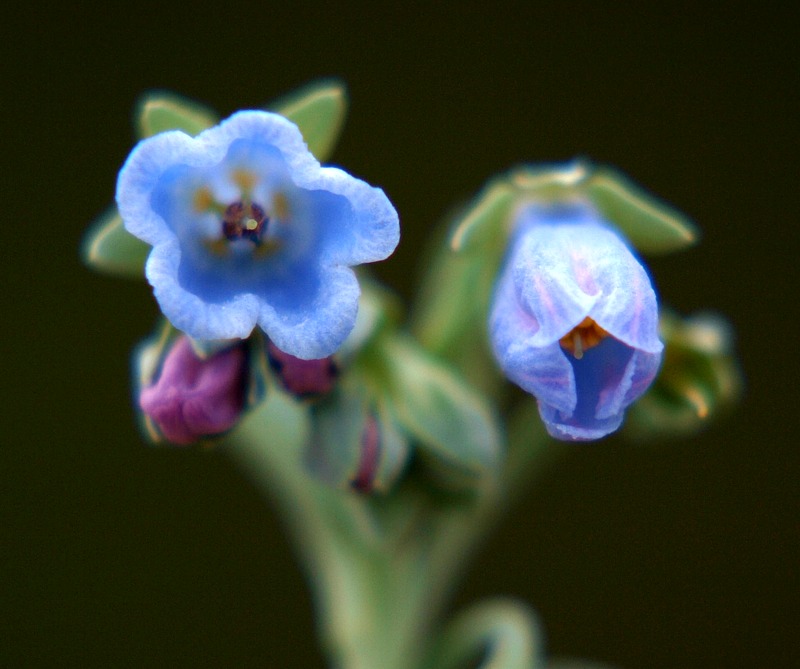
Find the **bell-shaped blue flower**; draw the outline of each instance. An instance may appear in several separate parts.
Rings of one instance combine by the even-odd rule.
[[[276,114],[244,110],[193,138],[179,131],[166,132],[139,142],[119,174],[116,199],[126,230],[153,246],[145,271],[162,311],[174,326],[198,340],[245,338],[259,325],[280,350],[303,359],[321,359],[335,352],[354,326],[360,288],[351,266],[384,259],[394,251],[399,239],[398,215],[383,191],[332,167],[322,167],[308,150],[296,125]]]
[[[579,201],[548,205],[531,203],[517,213],[509,249],[496,288],[490,315],[490,333],[493,350],[506,376],[537,398],[540,414],[551,436],[564,440],[596,440],[614,431],[621,425],[625,409],[648,388],[659,368],[664,347],[658,337],[658,311],[656,297],[647,272],[622,239],[589,204]]]

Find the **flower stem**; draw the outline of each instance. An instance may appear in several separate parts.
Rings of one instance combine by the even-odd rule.
[[[334,489],[313,479],[303,467],[303,450],[308,431],[303,407],[274,391],[268,400],[237,429],[229,440],[229,452],[243,465],[256,484],[277,502],[301,556],[316,602],[320,639],[334,666],[343,669],[413,669],[420,666],[429,651],[444,605],[466,566],[466,558],[508,500],[508,490],[501,491],[495,482],[488,482],[474,494],[458,496],[433,493],[411,477],[388,496],[363,496],[354,492]],[[534,449],[526,442],[524,458],[508,457],[509,467],[530,469]],[[500,480],[518,483],[519,477],[506,472]]]

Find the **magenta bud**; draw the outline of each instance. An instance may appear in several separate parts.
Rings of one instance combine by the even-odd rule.
[[[165,439],[176,444],[186,445],[197,441],[201,438],[220,434],[232,428],[238,420],[243,410],[247,370],[247,354],[243,345],[237,345],[219,352],[206,359],[198,357],[194,351],[188,338],[181,335],[172,345],[164,360],[159,378],[154,384],[142,390],[139,397],[139,406]]]
[[[378,422],[372,415],[368,415],[361,438],[361,453],[357,472],[351,483],[352,488],[361,493],[369,493],[373,490],[380,458],[380,428]]]
[[[289,393],[301,398],[311,398],[326,394],[333,389],[338,375],[338,368],[332,357],[308,360],[301,359],[284,352],[269,341],[267,348],[270,365],[280,379],[283,386]]]

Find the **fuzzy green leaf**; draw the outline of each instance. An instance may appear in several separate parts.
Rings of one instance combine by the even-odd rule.
[[[535,613],[525,605],[513,600],[499,598],[480,603],[457,616],[445,629],[424,665],[425,669],[465,669],[472,666],[481,669],[544,669],[544,645],[539,623]],[[480,664],[475,662],[480,657]]]
[[[136,114],[136,126],[140,138],[146,138],[170,130],[181,130],[192,136],[216,124],[219,120],[217,115],[211,110],[195,102],[170,93],[156,92],[145,96],[140,100]]]
[[[483,398],[471,389],[450,369],[428,354],[412,340],[392,336],[383,342],[383,352],[389,375],[388,384],[394,410],[401,427],[416,440],[421,451],[434,458],[443,469],[449,469],[458,477],[472,479],[495,473],[501,454],[501,438],[495,418]]]
[[[690,246],[696,242],[699,235],[696,227],[687,217],[652,195],[615,170],[608,168],[597,168],[590,176],[585,186],[588,197],[606,219],[619,228],[640,252],[652,254],[672,252]]]
[[[115,206],[98,218],[85,237],[83,244],[82,255],[85,263],[92,268],[107,274],[130,278],[144,278],[144,266],[151,247],[126,231]]]
[[[309,149],[317,159],[323,162],[329,158],[342,130],[348,107],[348,100],[344,84],[335,80],[323,80],[306,86],[271,105],[270,109],[289,119],[298,126]]]
[[[450,241],[451,249],[456,252],[477,250],[484,252],[487,245],[503,247],[508,233],[508,223],[512,206],[517,195],[515,188],[508,182],[507,178],[503,177],[489,183],[467,208],[454,228]]]
[[[347,486],[352,482],[359,465],[362,449],[361,445],[367,418],[367,408],[363,398],[357,390],[345,388],[341,386],[312,408],[312,433],[308,455],[310,468],[319,479],[332,486],[343,487]]]

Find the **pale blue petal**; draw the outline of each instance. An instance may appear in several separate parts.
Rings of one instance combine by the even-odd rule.
[[[540,327],[532,344],[540,346],[550,344],[562,338],[584,319],[602,296],[590,273],[581,261],[582,250],[591,245],[593,232],[597,229],[597,225],[584,208],[570,206],[547,209],[531,207],[522,213],[514,242],[514,251],[509,261],[521,302],[536,319]]]
[[[348,207],[332,209],[330,216],[325,218],[323,255],[329,262],[352,265],[383,260],[391,254],[399,242],[399,219],[396,211],[382,190],[374,187],[336,168],[321,168],[319,189],[347,198]]]
[[[656,296],[647,272],[621,239],[611,230],[595,227],[586,237],[587,246],[581,247],[585,265],[602,297],[596,303],[588,314],[599,326],[616,338],[634,348],[652,353],[659,353],[664,347],[658,337],[658,309]],[[593,251],[588,247],[591,243],[595,244]]]
[[[539,330],[538,322],[519,301],[510,272],[506,271],[498,283],[490,317],[490,337],[495,356],[507,377],[528,392],[546,400],[549,404],[568,414],[574,410],[577,402],[575,381],[569,361],[558,343],[541,346],[536,345],[536,335]]]
[[[319,359],[334,354],[355,325],[360,289],[355,273],[347,267],[326,268],[318,277],[305,277],[301,284],[269,285],[266,289],[258,321],[260,326],[279,349],[301,359]]]
[[[259,311],[259,301],[257,296],[251,293],[236,293],[231,289],[225,294],[219,294],[214,302],[208,301],[205,295],[189,291],[179,281],[179,266],[181,262],[181,249],[176,239],[153,248],[146,264],[146,276],[153,287],[155,296],[164,314],[175,327],[196,339],[232,339],[249,337],[256,323]],[[225,283],[218,283],[220,287],[225,288]]]
[[[552,435],[570,439],[597,439],[617,429],[621,423],[625,406],[623,402],[626,393],[631,387],[631,378],[636,367],[633,361],[636,351],[610,337],[586,352],[580,360],[569,357],[576,385],[577,405],[571,413],[564,412],[550,402],[548,396],[538,395],[540,414]]]
[[[598,420],[622,413],[626,408],[645,392],[655,377],[660,366],[662,357],[661,353],[652,353],[644,351],[635,350],[627,364],[618,384],[609,386],[600,391],[599,400],[595,413]]]
[[[126,229],[132,234],[153,246],[168,240],[174,235],[162,217],[152,210],[151,196],[164,172],[173,165],[186,163],[194,148],[194,139],[179,131],[174,131],[161,134],[139,143],[129,156],[118,177],[116,199],[118,208]]]
[[[540,402],[539,407],[540,416],[549,434],[556,439],[567,441],[593,441],[611,434],[619,428],[623,419],[623,413],[601,420],[594,421],[590,424],[575,424],[564,422],[555,408]]]
[[[305,181],[313,180],[319,169],[319,163],[309,151],[297,126],[281,116],[270,112],[254,110],[239,111],[215,127],[209,129],[198,135],[198,139],[205,143],[226,147],[238,140],[248,140],[256,144],[275,148],[279,151],[286,166],[287,171],[298,186],[305,187]]]

